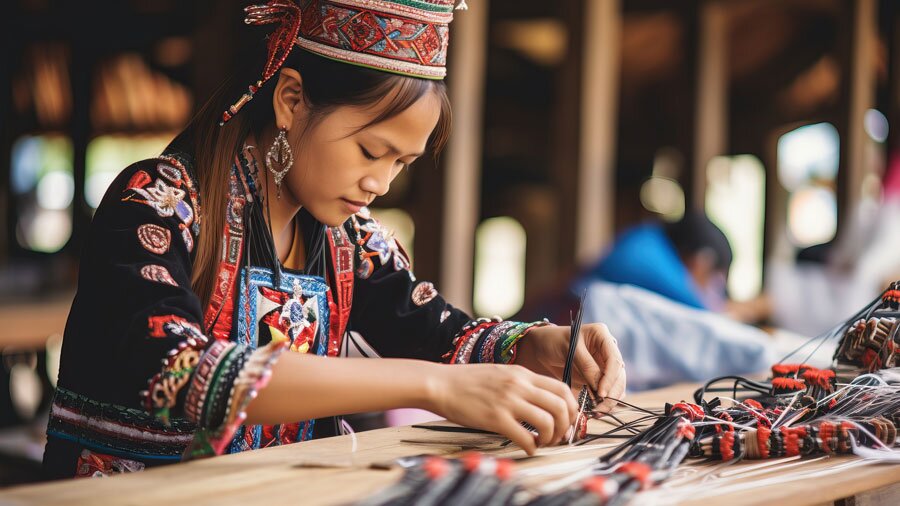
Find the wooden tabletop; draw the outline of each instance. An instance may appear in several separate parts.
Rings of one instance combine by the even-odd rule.
[[[34,301],[0,304],[0,349],[8,347],[29,350],[43,349],[49,336],[62,336],[74,296],[74,292],[66,292],[51,295],[39,301]]]
[[[410,427],[395,427],[357,434],[357,452],[351,453],[352,438],[345,436],[318,440],[175,465],[110,478],[70,480],[0,490],[0,505],[62,504],[122,504],[139,505],[184,504],[194,506],[204,504],[344,504],[367,496],[393,483],[401,477],[402,471],[371,469],[370,464],[390,461],[395,458],[426,453],[450,455],[471,449],[518,459],[517,466],[522,476],[535,468],[551,464],[596,458],[619,440],[601,440],[591,445],[540,449],[538,458],[522,459],[525,453],[511,446],[500,448],[501,437],[440,432]],[[793,506],[832,503],[837,500],[865,493],[874,494],[878,504],[900,504],[900,466],[871,464],[854,457],[833,457],[816,460],[748,461],[728,465],[687,463],[662,487],[638,494],[631,504],[789,504]],[[659,409],[666,403],[689,399],[694,386],[681,385],[631,396],[630,402],[649,408]],[[592,420],[588,432],[597,433],[609,428],[602,422]],[[525,477],[526,484],[537,485],[539,478]]]

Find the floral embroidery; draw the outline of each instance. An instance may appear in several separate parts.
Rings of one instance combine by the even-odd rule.
[[[185,195],[184,191],[167,185],[163,180],[157,180],[153,186],[145,189],[135,189],[135,191],[142,195],[147,199],[147,203],[153,207],[161,217],[170,217],[175,213],[178,203],[183,201]]]
[[[170,231],[158,225],[152,224],[143,224],[138,227],[137,232],[138,237],[141,244],[146,250],[159,255],[163,254],[169,249],[171,237]]]
[[[434,286],[431,282],[424,281],[415,286],[411,295],[412,302],[417,306],[423,306],[438,296],[438,293]]]
[[[408,269],[410,265],[408,259],[399,250],[399,246],[394,237],[392,232],[388,230],[378,222],[373,220],[360,228],[371,233],[366,245],[371,250],[377,253],[382,264],[386,264],[393,256],[395,270]]]
[[[178,286],[177,282],[174,279],[166,268],[162,266],[154,264],[150,264],[141,268],[141,274],[146,280],[153,281],[174,286]]]
[[[440,323],[443,323],[451,314],[452,313],[448,310],[444,310],[440,316]]]
[[[189,253],[193,250],[194,246],[193,234],[199,233],[195,211],[191,204],[186,201],[185,197],[190,197],[190,201],[196,206],[196,193],[182,166],[174,159],[165,159],[166,163],[157,163],[157,171],[161,177],[151,183],[151,177],[147,172],[142,170],[135,173],[130,180],[126,189],[132,192],[121,200],[143,203],[153,208],[159,216],[164,218],[176,216],[183,222],[179,226],[183,241]]]
[[[141,187],[137,186],[128,188],[143,198],[143,200],[135,199],[128,197],[122,200],[129,201],[134,201],[146,204],[154,208],[160,217],[170,217],[176,214],[186,225],[190,226],[194,220],[194,213],[191,207],[183,200],[187,193],[183,190],[174,186],[170,186],[162,179],[157,179],[152,186]],[[133,180],[141,173],[137,173]]]
[[[360,247],[360,264],[357,269],[357,275],[365,280],[374,273],[375,267],[373,258],[377,256],[381,266],[393,259],[394,270],[405,270],[410,272],[410,277],[414,280],[410,270],[410,262],[391,232],[374,219],[369,219],[370,215],[368,208],[364,208],[350,219],[352,219],[357,238],[357,243]],[[367,220],[362,225],[357,218]]]

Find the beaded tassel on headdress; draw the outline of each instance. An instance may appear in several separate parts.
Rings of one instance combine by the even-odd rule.
[[[225,111],[220,122],[220,126],[225,124],[229,120],[247,103],[251,100],[258,89],[265,83],[281,68],[291,51],[299,31],[301,20],[301,10],[292,0],[272,0],[266,3],[248,6],[244,8],[246,15],[244,22],[250,25],[263,25],[279,23],[279,25],[268,38],[267,51],[268,55],[261,79],[248,87],[248,91],[236,102]]]

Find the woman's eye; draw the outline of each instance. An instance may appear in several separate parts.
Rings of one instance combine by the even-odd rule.
[[[370,153],[366,148],[361,145],[360,144],[360,148],[364,156],[368,159],[372,161],[377,160],[378,158]]]

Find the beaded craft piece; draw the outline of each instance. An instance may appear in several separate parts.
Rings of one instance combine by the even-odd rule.
[[[699,484],[720,476],[721,466],[700,466],[678,480],[687,484],[651,490],[671,477],[684,459],[700,459],[705,462],[780,459],[792,466],[834,455],[852,454],[869,462],[900,463],[900,450],[896,449],[900,412],[900,370],[895,356],[900,337],[900,282],[895,282],[881,297],[835,329],[814,338],[775,365],[767,382],[732,376],[712,379],[695,392],[691,402],[681,401],[653,411],[614,399],[639,417],[624,423],[612,413],[595,413],[584,387],[578,403],[589,406],[580,412],[604,419],[613,428],[599,434],[586,434],[576,423],[573,432],[583,437],[577,444],[609,438],[627,438],[608,452],[603,444],[596,449],[598,457],[560,470],[535,473],[536,466],[528,468],[529,476],[540,476],[540,487],[526,488],[521,479],[512,479],[512,468],[498,474],[498,462],[485,455],[472,454],[452,461],[428,456],[410,464],[400,482],[363,502],[368,506],[413,502],[427,489],[430,504],[470,504],[474,497],[489,498],[491,504],[526,504],[535,506],[563,504],[625,504],[639,491],[646,492],[641,503],[652,504],[696,500]],[[453,361],[461,364],[478,355],[478,336],[517,333],[515,323],[472,322],[460,337]],[[838,339],[832,367],[823,370],[804,363],[788,363],[784,361],[808,345],[817,347]],[[778,472],[779,461],[732,470],[728,474],[751,476]],[[752,486],[783,484],[783,477],[767,478],[754,478]],[[813,479],[809,470],[795,479]],[[604,401],[596,392],[589,392],[596,401]]]

